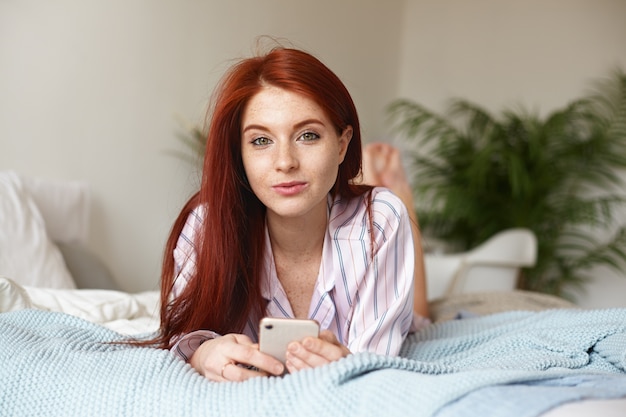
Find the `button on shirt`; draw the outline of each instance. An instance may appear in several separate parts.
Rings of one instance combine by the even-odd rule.
[[[351,199],[328,197],[329,222],[324,240],[322,259],[308,314],[309,318],[317,321],[322,329],[330,329],[351,352],[368,351],[388,355],[396,355],[413,322],[414,249],[409,217],[406,208],[396,196],[386,189],[377,187],[372,190],[372,222],[368,218],[366,204],[367,194]],[[201,227],[206,210],[199,206],[189,216],[179,238],[174,253],[177,275],[172,294],[176,298],[194,274],[196,254],[193,242]],[[289,301],[277,275],[269,236],[266,228],[266,249],[261,279],[262,295],[267,301],[266,316],[294,318]],[[181,337],[172,350],[187,361],[202,342],[220,335],[207,329],[193,332]],[[258,341],[258,317],[250,317],[243,332],[254,341]],[[372,224],[374,233],[369,232]]]

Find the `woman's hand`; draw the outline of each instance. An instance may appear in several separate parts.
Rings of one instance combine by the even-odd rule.
[[[259,351],[258,344],[254,344],[247,336],[240,334],[229,334],[205,342],[195,351],[190,360],[191,366],[204,376],[213,381],[243,381],[253,377],[273,375],[280,375],[285,371],[282,363],[271,356]]]
[[[328,330],[320,332],[319,338],[312,337],[308,337],[299,342],[293,342],[288,345],[286,355],[286,366],[289,372],[294,372],[299,370],[321,366],[340,359],[349,355],[350,351],[338,341],[334,334]]]

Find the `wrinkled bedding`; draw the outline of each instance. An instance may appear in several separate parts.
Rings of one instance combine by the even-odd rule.
[[[91,308],[75,300],[68,306],[60,296],[48,298],[34,291],[24,290],[32,305],[28,306],[22,294],[21,307],[13,302],[13,311],[0,314],[0,416],[66,415],[131,416],[155,415],[278,416],[459,416],[538,416],[545,411],[569,401],[591,398],[597,399],[626,397],[626,309],[591,310],[560,309],[537,312],[510,312],[434,324],[410,336],[403,346],[400,357],[390,357],[365,353],[355,354],[326,366],[278,378],[259,378],[240,383],[214,383],[204,379],[170,352],[116,343],[127,337],[112,329],[119,320],[128,320],[122,327],[141,319],[156,305],[146,302],[154,293],[127,297],[106,292],[117,307],[94,304]],[[55,302],[67,311],[56,312],[33,308],[45,306],[50,309]],[[101,321],[94,323],[66,313],[73,311]],[[130,332],[136,335],[148,329],[138,325]],[[0,289],[0,294],[7,294],[6,286]]]
[[[158,328],[159,295],[158,291],[150,291],[132,294],[120,291],[87,289],[56,289],[21,286],[7,278],[0,277],[0,312],[14,311],[29,308],[45,311],[59,312],[75,316],[100,325],[125,335],[132,335],[155,332]]]

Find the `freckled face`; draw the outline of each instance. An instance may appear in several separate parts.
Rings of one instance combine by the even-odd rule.
[[[325,215],[327,194],[335,183],[339,166],[343,160],[352,134],[352,127],[347,128],[339,136],[335,128],[323,111],[315,102],[301,95],[277,87],[269,86],[264,88],[251,99],[245,108],[242,119],[242,136],[241,140],[243,165],[250,185],[254,193],[267,208],[268,214],[293,218],[310,215]]]

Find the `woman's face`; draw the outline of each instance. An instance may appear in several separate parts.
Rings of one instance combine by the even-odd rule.
[[[269,215],[293,218],[310,215],[325,213],[327,195],[335,183],[339,166],[343,160],[352,134],[352,128],[348,126],[340,136],[322,109],[313,101],[300,95],[277,87],[267,86],[251,98],[244,111],[242,119],[242,135],[241,140],[243,165],[250,185],[254,193],[267,208]]]

